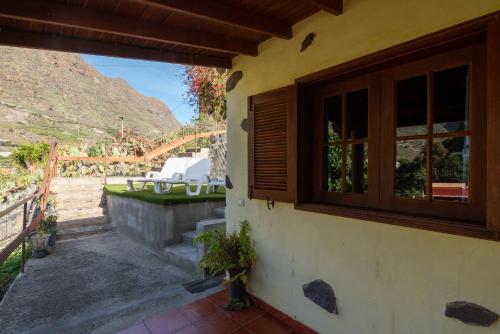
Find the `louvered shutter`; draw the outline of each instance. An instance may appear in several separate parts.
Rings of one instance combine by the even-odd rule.
[[[249,198],[289,202],[294,202],[296,161],[295,156],[295,109],[296,97],[294,85],[249,97],[249,127],[248,131],[249,137],[248,145],[249,179]]]

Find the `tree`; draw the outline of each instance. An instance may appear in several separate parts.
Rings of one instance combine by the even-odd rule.
[[[457,138],[448,138],[441,142],[437,142],[433,143],[433,182],[438,182],[461,183],[468,179],[468,169],[465,167],[469,164],[466,162],[464,167],[464,157],[463,153],[464,145],[464,139],[459,137]]]
[[[433,142],[432,147],[432,182],[441,183],[467,183],[468,177],[467,161],[464,161],[464,139],[459,137],[457,138],[449,138],[442,141]],[[398,197],[417,198],[422,197],[426,182],[426,152],[423,150],[412,159],[401,158],[397,161],[396,176],[396,194]]]
[[[184,83],[188,86],[188,92],[185,98],[190,105],[197,107],[200,115],[203,114],[211,115],[218,120],[225,120],[227,114],[226,111],[226,96],[225,83],[228,78],[227,71],[214,68],[199,66],[184,66],[183,79]]]

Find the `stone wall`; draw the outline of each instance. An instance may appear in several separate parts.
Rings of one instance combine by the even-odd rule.
[[[226,165],[227,143],[227,138],[226,134],[222,134],[214,137],[212,142],[210,146],[209,155],[211,162],[211,167],[210,176],[224,179],[226,172]]]
[[[18,234],[22,230],[23,214],[23,205],[12,212],[5,216],[0,219],[0,248],[2,248],[2,242],[7,242],[7,240]],[[0,211],[2,211],[13,205],[18,201],[34,193],[37,187],[34,185],[25,189],[15,192],[9,194],[5,202],[0,204]],[[28,207],[30,207],[31,203],[32,202],[28,203]]]

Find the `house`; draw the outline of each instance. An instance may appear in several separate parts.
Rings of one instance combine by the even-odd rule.
[[[293,40],[270,39],[260,44],[258,57],[239,56],[233,59],[233,71],[241,71],[244,77],[228,97],[228,174],[234,186],[228,193],[227,213],[233,229],[244,219],[250,221],[259,259],[249,286],[254,294],[292,318],[321,333],[493,333],[499,330],[498,323],[486,329],[469,325],[445,316],[446,304],[456,301],[470,302],[500,312],[499,232],[500,228],[500,158],[498,149],[500,104],[498,99],[500,35],[499,1],[378,1],[345,1],[343,13],[337,16],[321,11],[294,25]],[[429,161],[437,149],[435,145],[451,139],[458,144],[454,154],[458,156],[460,174],[441,182]],[[303,285],[319,279],[327,283],[334,289],[339,314],[326,312],[304,296]],[[410,196],[395,163],[415,157],[417,153],[429,156],[414,172],[424,176],[418,192]],[[301,44],[311,32],[316,36],[311,45],[301,53]],[[468,185],[457,195],[452,189],[457,184]],[[432,183],[437,196],[428,195],[426,188]],[[248,135],[239,125],[248,118]],[[434,153],[426,151],[432,142]],[[409,149],[421,151],[409,155]]]
[[[228,177],[232,185],[227,194],[228,230],[233,231],[242,220],[249,220],[258,258],[248,286],[252,294],[298,328],[324,333],[440,333],[497,333],[500,329],[496,314],[500,313],[500,81],[500,2],[496,0],[360,0],[242,1],[227,7],[223,2],[169,1],[127,1],[107,6],[78,1],[72,6],[57,2],[41,5],[26,0],[1,6],[0,22],[11,28],[0,31],[0,44],[233,68],[228,102]],[[126,13],[138,17],[127,24],[115,16]],[[177,30],[159,29],[164,22],[175,25]],[[183,30],[187,27],[207,28],[201,33]],[[170,17],[161,17],[161,10],[174,12]],[[141,12],[138,3],[152,7]]]

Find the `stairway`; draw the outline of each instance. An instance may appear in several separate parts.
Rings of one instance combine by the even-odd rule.
[[[111,224],[107,214],[106,200],[103,191],[103,178],[92,177],[70,178],[57,177],[52,182],[51,191],[57,195],[56,203],[58,218],[58,239],[62,240],[75,239],[104,233],[112,230]]]
[[[197,226],[196,230],[183,233],[183,242],[169,246],[163,249],[162,256],[166,261],[194,274],[198,273],[198,264],[201,257],[204,252],[204,245],[194,245],[193,241],[199,232],[214,229],[221,229],[225,230],[225,207],[213,209],[213,217],[199,221],[196,225]],[[204,276],[201,272],[200,276]]]
[[[209,148],[200,148],[194,149],[196,148],[189,148],[191,149],[187,149],[186,152],[180,153],[177,154],[177,157],[183,157],[194,158],[192,157],[199,158],[208,158],[209,156]]]

